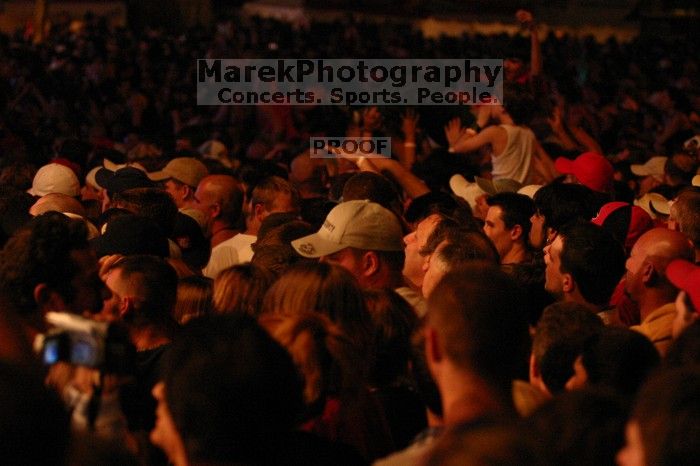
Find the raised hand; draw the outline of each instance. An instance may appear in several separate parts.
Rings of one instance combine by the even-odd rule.
[[[466,130],[462,127],[460,118],[455,116],[444,128],[445,134],[448,141],[450,147],[455,146],[458,141],[466,134]]]
[[[365,132],[371,132],[377,130],[381,127],[382,121],[382,116],[377,107],[370,107],[363,110],[362,114],[363,124],[363,128]]]
[[[529,29],[533,27],[534,23],[534,18],[533,14],[529,11],[521,9],[516,12],[515,16],[517,21],[524,27]]]
[[[402,130],[404,137],[406,141],[415,141],[415,136],[418,122],[420,117],[413,108],[408,108],[402,117]]]

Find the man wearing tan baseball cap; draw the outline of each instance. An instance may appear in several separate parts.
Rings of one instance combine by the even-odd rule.
[[[402,274],[404,255],[403,231],[400,222],[394,213],[378,204],[367,200],[354,200],[341,203],[331,210],[318,232],[290,242],[296,251],[302,256],[340,265],[352,273],[363,288],[393,288],[401,295],[406,287]]]
[[[154,181],[164,182],[164,188],[173,198],[178,208],[180,209],[193,207],[194,201],[194,194],[200,181],[208,174],[208,168],[200,161],[191,157],[179,157],[172,160],[160,171],[149,173],[149,178]]]

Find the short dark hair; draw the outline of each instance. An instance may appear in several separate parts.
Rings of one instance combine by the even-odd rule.
[[[700,372],[697,367],[666,370],[659,373],[645,384],[638,395],[631,417],[639,426],[647,464],[663,466],[674,466],[695,465],[700,454],[700,427],[697,421],[700,416],[700,399],[697,395],[700,391]]]
[[[554,398],[540,407],[525,422],[525,427],[539,445],[540,458],[544,460],[542,464],[555,464],[571,466],[614,464],[616,455],[624,444],[624,430],[628,412],[625,400],[606,390],[587,388],[564,393]]]
[[[578,220],[589,220],[596,216],[600,206],[600,202],[594,192],[585,185],[564,183],[552,183],[544,186],[536,192],[533,198],[536,210],[540,214],[545,218],[544,226],[558,231],[570,222]]]
[[[404,251],[386,251],[372,250],[370,251],[374,252],[381,261],[387,264],[390,270],[396,272],[401,272],[403,269],[405,257]],[[354,257],[359,259],[363,255],[370,250],[360,249],[359,248],[349,247],[348,249],[351,251]]]
[[[515,124],[529,126],[535,114],[535,110],[537,107],[535,100],[531,93],[525,87],[512,84],[504,86],[503,105],[508,114],[513,120]]]
[[[603,306],[607,305],[614,289],[619,282],[625,270],[626,255],[623,246],[605,229],[589,222],[579,221],[564,227],[559,233],[562,238],[563,246],[560,256],[561,260],[561,273],[571,273],[581,294],[586,301],[598,306]]]
[[[538,366],[542,380],[551,393],[558,393],[564,390],[565,384],[573,374],[573,363],[582,350],[584,344],[590,337],[603,328],[603,323],[588,307],[582,304],[573,302],[559,302],[550,305],[545,308],[537,325],[533,339],[532,353]]]
[[[659,353],[649,339],[640,333],[624,327],[604,327],[584,344],[582,355],[582,362],[588,377],[587,384],[614,389],[618,394],[632,398],[642,384],[660,363]]]
[[[189,322],[180,337],[173,342],[164,362],[165,397],[174,422],[181,437],[189,460],[220,462],[251,461],[266,453],[265,448],[281,435],[290,432],[300,419],[303,410],[302,383],[289,353],[269,336],[254,320],[246,316],[222,315],[204,317]]]
[[[492,242],[483,233],[472,231],[461,231],[460,234],[450,235],[446,238],[447,244],[433,253],[438,255],[439,260],[448,266],[448,270],[452,270],[468,263],[476,261],[498,265],[500,260],[498,252]]]
[[[513,378],[523,377],[526,372],[528,350],[530,342],[526,317],[523,311],[520,289],[510,277],[495,266],[470,265],[448,272],[441,280],[428,300],[427,324],[435,328],[443,341],[445,354],[456,365],[473,372],[491,386],[500,398],[512,405],[511,386]]]
[[[373,202],[377,203],[390,210],[395,211],[400,204],[399,195],[389,179],[382,175],[370,172],[360,172],[348,179],[343,188],[342,197],[344,202],[352,200],[363,200],[368,199]]]
[[[531,226],[530,219],[535,212],[534,203],[528,196],[522,194],[507,192],[488,197],[486,202],[490,206],[496,206],[500,208],[502,212],[502,219],[507,229],[511,229],[516,225],[520,225],[522,229],[522,239],[526,244]]]
[[[282,193],[288,194],[291,198],[292,204],[298,211],[299,205],[299,195],[298,191],[289,181],[277,176],[271,176],[262,180],[253,188],[251,196],[252,205],[261,204],[269,211],[273,208],[273,204],[277,194]]]
[[[86,250],[89,246],[87,239],[88,233],[84,222],[71,219],[58,212],[48,212],[36,217],[11,238],[0,253],[0,284],[8,299],[21,315],[28,315],[37,311],[37,305],[33,297],[34,288],[39,284],[43,283],[63,297],[68,303],[75,298],[71,280],[79,270],[71,257],[71,252],[77,250]]]
[[[144,300],[139,303],[136,312],[129,317],[127,323],[138,326],[153,324],[163,326],[171,331],[174,327],[173,309],[176,302],[178,279],[175,269],[164,259],[149,255],[130,255],[116,263],[112,268],[120,270],[122,279],[128,280],[133,276],[137,276],[139,284],[142,288],[142,295],[138,297]]]
[[[376,351],[376,359],[370,373],[370,380],[380,386],[385,387],[391,386],[402,376],[406,375],[409,367],[408,363],[412,355],[411,342],[412,333],[418,328],[418,318],[412,307],[399,295],[394,290],[388,289],[382,290],[364,290],[363,295],[373,322],[374,338],[374,343]]]

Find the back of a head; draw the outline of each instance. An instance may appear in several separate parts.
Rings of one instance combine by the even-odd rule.
[[[659,353],[649,339],[640,333],[623,327],[604,327],[586,343],[582,355],[582,362],[588,377],[587,384],[614,389],[618,394],[631,398],[635,395],[640,386],[660,363]]]
[[[293,316],[288,316],[276,321],[269,320],[263,323],[275,340],[287,349],[303,376],[305,384],[304,397],[307,408],[306,418],[319,416],[325,405],[326,399],[331,397],[342,398],[356,396],[364,380],[361,370],[362,362],[356,347],[341,330],[326,317],[317,313],[308,312]]]
[[[27,315],[36,311],[36,304],[33,298],[34,289],[39,283],[44,283],[57,292],[67,301],[72,300],[74,292],[70,282],[78,270],[70,252],[77,250],[87,250],[89,246],[87,240],[87,229],[84,222],[71,219],[58,212],[48,212],[33,219],[10,238],[0,253],[0,284],[6,292],[7,297],[21,315]]]
[[[268,270],[249,263],[235,265],[222,271],[216,278],[214,282],[214,290],[213,303],[217,313],[224,314],[246,314],[255,318],[260,314],[264,295],[275,280],[274,274]]]
[[[174,341],[164,364],[165,397],[176,427],[183,441],[189,460],[193,462],[247,462],[271,453],[265,450],[275,439],[293,429],[300,418],[302,403],[301,383],[290,355],[248,316],[228,316],[204,317],[193,321],[187,325],[181,337]]]
[[[504,88],[504,107],[508,114],[513,120],[516,125],[529,125],[535,114],[536,105],[535,100],[531,93],[521,86],[517,86],[508,84]]]
[[[251,261],[251,263],[261,268],[268,270],[278,277],[284,274],[288,269],[296,264],[306,262],[314,262],[314,260],[302,257],[298,254],[290,244],[282,245],[269,245],[265,244],[256,246],[254,255]]]
[[[266,221],[276,215],[289,215],[287,214],[272,214],[263,221],[255,243],[252,245],[255,252],[259,246],[275,245],[277,246],[284,245],[289,246],[292,241],[311,234],[317,231],[308,223],[303,221],[297,220],[286,221],[285,223],[266,229],[264,228]]]
[[[557,302],[545,308],[539,321],[533,338],[532,351],[543,381],[551,393],[557,393],[563,391],[566,383],[573,374],[573,364],[587,339],[603,329],[603,323],[587,306],[573,302]]]
[[[374,367],[370,375],[372,381],[378,385],[389,385],[397,380],[399,376],[406,374],[412,351],[411,346],[411,338],[418,326],[418,319],[412,307],[399,295],[395,291],[388,289],[382,290],[364,290],[364,297],[374,325],[374,343],[376,351],[376,359]]]
[[[455,365],[471,372],[485,381],[501,396],[510,399],[511,381],[526,374],[527,357],[529,346],[528,326],[525,314],[522,310],[519,288],[509,276],[495,267],[479,265],[470,265],[450,272],[444,276],[430,296],[428,304],[427,324],[435,328],[444,343],[445,356]]]
[[[432,191],[412,199],[410,204],[403,215],[408,223],[417,223],[431,215],[436,214],[448,216],[453,216],[456,211],[466,211],[466,216],[471,216],[471,210],[468,204],[464,201],[452,195],[439,191]]]
[[[326,263],[314,262],[316,263],[301,263],[292,267],[271,286],[263,299],[263,313],[274,313],[292,315],[311,311],[325,314],[359,344],[367,343],[370,337],[371,319],[365,305],[361,290],[356,280],[347,270],[340,266]]]
[[[597,306],[606,306],[614,289],[623,275],[625,270],[626,255],[623,246],[607,231],[600,227],[589,222],[579,221],[566,226],[559,232],[563,239],[563,248],[561,254],[561,272],[571,274],[581,294],[586,301]]]
[[[688,466],[697,464],[700,453],[700,425],[697,421],[700,417],[700,371],[695,367],[674,369],[659,372],[642,387],[637,397],[630,420],[639,426],[646,464],[662,466]]]
[[[166,236],[170,236],[174,229],[177,215],[177,207],[171,196],[163,190],[155,188],[137,188],[124,191],[115,195],[112,201],[112,207],[118,207],[126,209],[137,215],[149,218],[155,221],[160,227]]]
[[[299,211],[299,195],[298,191],[293,185],[283,178],[276,176],[270,176],[260,181],[252,190],[251,201],[253,205],[262,204],[266,210],[270,212],[277,211],[288,211],[288,209],[279,210],[278,204],[282,198],[286,197],[289,201],[289,205],[292,211]]]
[[[498,265],[500,260],[498,252],[492,242],[482,232],[459,229],[461,230],[454,230],[448,233],[445,240],[448,243],[436,250],[437,257],[447,268],[447,270],[452,270],[476,261],[494,265]]]
[[[599,209],[600,203],[595,194],[591,189],[579,184],[559,183],[552,183],[544,186],[535,193],[534,200],[536,210],[544,216],[546,226],[558,231],[567,224],[576,220],[589,220],[595,216]]]
[[[564,466],[613,465],[617,453],[624,443],[624,428],[627,415],[627,410],[623,399],[610,392],[602,390],[583,389],[561,394],[542,406],[525,421],[525,426],[537,442],[545,464],[554,464]]]
[[[178,277],[173,267],[165,260],[156,256],[144,255],[134,255],[125,257],[113,267],[120,270],[122,279],[131,283],[134,291],[139,299],[136,306],[136,312],[128,317],[127,322],[133,325],[158,325],[171,330],[174,324],[172,312],[177,298]]]
[[[173,314],[178,323],[183,324],[190,320],[213,312],[212,298],[213,290],[213,281],[207,277],[195,275],[179,279],[177,290],[177,299],[174,307]]]
[[[352,200],[361,200],[368,199],[373,202],[377,203],[390,210],[397,212],[397,208],[401,205],[397,191],[388,179],[382,175],[370,172],[359,172],[351,177],[345,184],[343,188],[342,198],[344,202]]]

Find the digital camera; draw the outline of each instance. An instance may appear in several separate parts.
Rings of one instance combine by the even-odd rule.
[[[90,320],[74,314],[52,312],[46,314],[46,320],[54,327],[43,336],[43,340],[39,346],[42,360],[47,365],[52,365],[58,362],[67,362],[71,364],[93,368],[109,373],[127,374],[132,372],[135,358],[135,350],[129,339],[127,331],[119,325]]]

